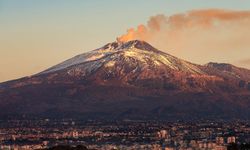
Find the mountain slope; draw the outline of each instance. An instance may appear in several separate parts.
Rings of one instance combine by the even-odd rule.
[[[5,111],[0,112],[1,117],[23,116],[50,117],[77,117],[86,119],[93,118],[111,118],[122,119],[126,118],[139,119],[166,119],[184,118],[188,119],[204,117],[207,118],[240,118],[249,119],[250,93],[250,71],[227,64],[222,64],[210,63],[203,66],[191,63],[158,50],[154,48],[146,42],[136,40],[124,43],[112,42],[98,49],[74,57],[33,76],[7,82],[0,84],[0,109]]]
[[[90,52],[79,55],[75,57],[57,65],[41,73],[47,73],[66,68],[74,65],[101,60],[102,60],[109,66],[108,62],[112,61],[111,63],[115,61],[128,61],[132,59],[136,61],[140,61],[140,63],[157,66],[164,65],[172,69],[185,71],[193,73],[202,73],[202,71],[195,65],[185,61],[179,59],[175,57],[157,50],[148,44],[149,43],[138,41],[132,41],[125,43],[126,44],[116,42],[108,44],[101,48]],[[125,59],[123,60],[118,60],[120,59]]]

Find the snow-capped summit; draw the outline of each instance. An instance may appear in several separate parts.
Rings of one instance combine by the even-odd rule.
[[[71,67],[79,65],[85,65],[83,64],[89,65],[84,67],[85,68],[92,67],[87,70],[91,71],[96,70],[100,67],[104,66],[106,64],[117,64],[130,65],[130,63],[136,63],[137,67],[144,69],[150,66],[150,67],[154,68],[159,67],[167,67],[167,68],[188,73],[199,74],[204,74],[204,72],[196,65],[183,60],[179,59],[178,58],[158,50],[147,43],[143,41],[135,40],[134,41],[124,42],[126,43],[117,42],[109,43],[102,47],[92,51],[78,55],[59,64],[48,69],[41,73],[42,74],[49,73],[57,71]]]

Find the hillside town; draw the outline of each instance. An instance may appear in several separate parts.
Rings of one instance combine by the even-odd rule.
[[[250,144],[250,123],[247,121],[235,121],[231,122],[219,121],[209,121],[207,120],[190,122],[178,121],[174,122],[156,121],[133,121],[129,120],[117,121],[96,121],[62,120],[38,119],[34,120],[18,120],[0,121],[0,149],[7,150],[32,149],[44,149],[59,145],[83,145],[90,149],[106,150],[115,149],[119,149],[123,150],[130,149],[152,149],[154,150],[197,149],[226,150],[228,145],[233,144]]]

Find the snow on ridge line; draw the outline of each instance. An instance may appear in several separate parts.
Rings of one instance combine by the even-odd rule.
[[[41,74],[57,71],[71,66],[74,65],[90,61],[95,61],[96,59],[100,59],[106,56],[106,55],[115,53],[116,51],[123,50],[129,48],[133,48],[136,44],[140,43],[145,45],[146,42],[135,40],[136,41],[131,41],[124,43],[117,42],[109,43],[100,48],[97,49],[89,52],[78,55],[59,64],[52,67],[42,72]],[[149,45],[148,43],[147,45]]]
[[[185,61],[176,57],[163,52],[159,53],[160,51],[154,48],[150,45],[147,43],[136,40],[134,41],[130,41],[126,43],[119,43],[117,42],[109,43],[102,47],[101,48],[78,55],[61,63],[50,68],[40,73],[40,74],[44,74],[53,72],[61,70],[72,66],[75,65],[87,62],[95,61],[103,58],[109,55],[113,58],[113,54],[118,53],[122,53],[126,57],[132,57],[142,62],[146,62],[147,59],[151,59],[156,65],[160,65],[163,64],[171,68],[172,69],[180,71],[184,71],[194,73],[204,74],[204,72],[200,70],[200,68],[193,64]],[[140,45],[140,49],[138,48],[138,44]],[[146,46],[145,48],[141,47],[141,46]],[[102,61],[107,61],[106,59]]]
[[[38,74],[43,74],[52,72],[64,69],[74,65],[83,63],[85,62],[94,61],[98,59],[100,59],[110,54],[114,53],[114,48],[110,46],[109,47],[105,47],[105,46],[109,45],[108,44],[100,48],[84,53],[76,56],[54,66]],[[113,43],[108,43],[111,44]]]

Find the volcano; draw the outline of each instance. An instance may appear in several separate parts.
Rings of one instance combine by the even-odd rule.
[[[119,42],[110,43],[100,48],[76,56],[35,75],[11,81],[5,82],[0,84],[0,118],[20,118],[24,117],[36,118],[40,117],[49,118],[68,118],[91,119],[131,119],[170,120],[183,119],[187,120],[196,119],[250,119],[250,70],[223,63],[210,63],[203,65],[195,64],[181,59],[156,49],[146,42],[136,40],[123,43]]]

